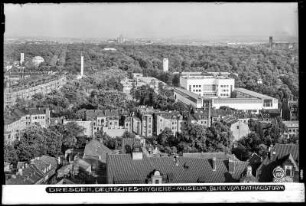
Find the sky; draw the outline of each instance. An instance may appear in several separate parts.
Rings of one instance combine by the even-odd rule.
[[[127,38],[172,38],[209,39],[222,36],[230,37],[249,36],[297,36],[298,31],[297,8],[297,3],[182,3],[82,3],[77,3],[73,4],[27,4],[23,5],[15,4],[4,4],[5,21],[5,36],[27,36],[36,37],[40,36],[55,37],[86,38],[116,38],[121,34]]]

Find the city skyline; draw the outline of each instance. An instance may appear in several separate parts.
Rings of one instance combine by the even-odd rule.
[[[257,39],[265,39],[269,36],[282,37],[297,37],[297,3],[201,3],[128,3],[115,4],[111,3],[95,4],[79,4],[32,4],[20,5],[6,4],[4,8],[6,19],[6,37],[21,36],[63,38],[78,38],[85,39],[94,38],[105,39],[118,37],[120,34],[127,38],[148,38],[155,39],[159,38],[164,39],[170,38],[181,39],[217,40],[223,38],[240,39],[246,39],[250,38]]]

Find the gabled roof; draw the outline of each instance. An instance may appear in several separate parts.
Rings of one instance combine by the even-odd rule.
[[[195,183],[200,181],[209,182],[238,182],[242,173],[246,168],[248,162],[235,161],[235,172],[231,175],[228,170],[228,160],[216,160],[217,170],[213,172],[210,160],[206,159],[194,158],[178,157],[176,162],[173,157],[149,157],[143,156],[143,160],[133,160],[130,154],[121,154],[119,155],[109,155],[107,162],[107,171],[109,183],[121,184],[128,183],[146,183],[150,173],[155,170],[160,171],[163,177],[167,178],[171,177],[173,183]]]
[[[116,116],[115,117],[119,116],[119,114],[118,110],[86,110],[85,114],[86,118],[86,120],[94,120],[98,117],[112,117]]]
[[[101,158],[100,161],[102,162],[106,162],[106,154],[108,153],[112,153],[112,150],[111,150],[99,141],[95,139],[92,140],[86,144],[84,151],[84,158],[93,158],[98,159],[100,155]]]
[[[221,119],[227,124],[230,124],[231,125],[239,121],[238,120],[238,119],[232,116],[228,116]]]
[[[283,158],[287,155],[291,154],[294,160],[298,162],[299,160],[299,145],[295,144],[279,144],[277,143],[271,150],[271,161],[275,161],[275,160]],[[272,153],[275,152],[275,154]]]
[[[290,127],[299,127],[299,121],[284,121],[282,122],[286,125],[285,126],[289,128]]]
[[[56,158],[48,156],[44,156],[46,155],[39,157],[39,159],[34,159],[31,164],[35,165],[35,166],[40,172],[44,174],[44,170],[49,167],[50,163],[51,165],[51,169],[55,169],[57,166],[57,162]]]
[[[273,180],[273,174],[272,176],[273,169],[277,167],[277,166],[281,166],[283,163],[289,159],[295,166],[296,167],[298,167],[299,161],[299,146],[295,144],[275,144],[275,146],[271,149],[270,153],[270,157],[266,157],[258,168],[256,172],[257,179],[261,182],[268,182]]]
[[[154,113],[157,115],[155,116],[160,116],[166,119],[177,119],[182,118],[182,114],[181,116],[180,112],[176,111],[165,111],[163,112],[158,112]]]
[[[129,145],[131,148],[132,150],[135,145],[138,146],[140,145],[140,140],[136,138],[122,138],[121,149],[122,153],[125,154],[127,152],[125,147],[127,146],[125,145]]]
[[[183,157],[189,158],[193,158],[208,159],[213,159],[211,158],[216,157],[216,159],[227,160],[230,158],[237,161],[241,161],[233,154],[230,154],[222,152],[206,152],[204,153],[183,153]]]

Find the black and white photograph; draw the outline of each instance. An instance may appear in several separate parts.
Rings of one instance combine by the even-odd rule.
[[[3,39],[3,129],[4,175],[2,204],[101,203],[148,203],[261,202],[304,202],[303,168],[300,164],[299,125],[299,41],[298,2],[267,3],[235,3],[179,2],[122,3],[32,3],[22,4],[4,3],[3,13],[5,17]]]

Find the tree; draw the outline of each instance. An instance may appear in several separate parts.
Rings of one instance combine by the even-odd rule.
[[[179,74],[175,74],[172,79],[172,82],[173,86],[178,87],[180,86],[180,75]]]
[[[122,138],[135,138],[135,134],[127,131],[126,130],[122,136]]]
[[[17,153],[15,149],[12,145],[5,144],[4,147],[4,161],[15,165],[15,163],[16,165],[18,161],[18,157]]]
[[[169,141],[170,139],[173,135],[172,131],[170,131],[172,130],[166,127],[157,137],[157,139],[156,139],[158,143],[159,144],[164,146],[169,145]]]

